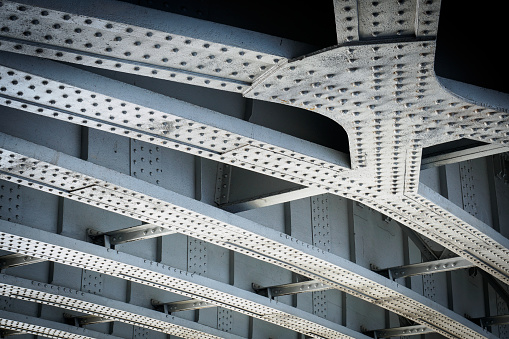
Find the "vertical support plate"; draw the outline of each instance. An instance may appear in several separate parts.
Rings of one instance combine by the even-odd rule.
[[[312,237],[313,245],[329,252],[331,251],[331,240],[329,220],[329,203],[327,194],[321,194],[311,198]],[[313,313],[323,318],[327,318],[327,291],[318,291],[312,292],[313,298]]]

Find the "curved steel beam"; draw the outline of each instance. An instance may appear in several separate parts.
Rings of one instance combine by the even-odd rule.
[[[268,262],[320,281],[340,290],[418,322],[432,327],[438,332],[448,337],[491,337],[463,318],[417,293],[360,266],[271,229],[189,198],[139,180],[14,137],[0,134],[0,178],[118,213],[176,231]]]
[[[319,317],[281,303],[275,303],[269,299],[233,286],[171,267],[88,243],[48,232],[0,220],[0,249],[29,254],[44,259],[105,274],[207,302],[262,320],[314,337],[341,338],[367,338],[362,334]]]
[[[138,7],[131,4],[112,1],[55,1],[22,1],[18,2],[4,1],[0,10],[3,20],[0,35],[0,50],[15,51],[30,55],[96,67],[240,93],[247,89],[255,78],[278,63],[291,56],[297,56],[310,51],[309,46],[291,41],[205,21]],[[128,13],[138,13],[134,17]]]
[[[374,145],[386,145],[399,155],[391,158],[382,146],[376,146],[381,150],[370,155],[378,167],[376,177],[370,177],[369,172],[374,169],[370,166],[348,170],[344,154],[229,117],[218,118],[218,113],[86,72],[52,62],[19,56],[5,55],[2,62],[6,67],[0,67],[0,103],[37,114],[67,121],[150,142],[215,160],[229,163],[308,186],[315,187],[362,202],[376,209],[437,242],[481,267],[503,281],[508,282],[509,263],[507,259],[509,252],[506,238],[489,230],[481,221],[466,223],[458,217],[461,209],[445,210],[416,192],[420,165],[420,150],[405,150],[407,143],[396,134],[393,139],[394,147],[382,139],[389,137],[377,132],[372,135]],[[394,159],[395,164],[403,168],[382,166],[383,159]],[[108,113],[95,107],[108,103]],[[406,180],[405,192],[397,192]],[[396,190],[389,194],[384,185]],[[137,98],[137,105],[131,103],[133,97]],[[402,110],[394,114],[403,115]],[[386,102],[388,111],[391,103]],[[371,53],[367,49],[363,55]],[[56,77],[61,81],[51,80]]]
[[[200,338],[215,339],[222,338],[241,339],[241,337],[228,333],[194,322],[172,316],[153,310],[114,300],[100,296],[79,291],[69,288],[25,279],[4,274],[0,274],[0,295],[8,297],[52,306],[67,310],[108,318],[117,321],[184,338]],[[49,326],[53,329],[58,330],[68,327],[59,323],[60,326]],[[38,321],[30,320],[29,322],[36,325],[45,320],[38,318],[34,318]],[[87,335],[87,330],[80,328],[75,328],[82,331],[83,335]],[[92,338],[102,338],[99,333]],[[112,336],[102,335],[106,339]],[[4,315],[0,312],[0,318]]]
[[[73,339],[91,339],[95,338],[100,339],[120,339],[120,337],[115,336],[93,331],[83,328],[68,325],[56,322],[15,313],[2,310],[0,310],[0,328],[47,338],[51,338],[62,339],[66,338]]]

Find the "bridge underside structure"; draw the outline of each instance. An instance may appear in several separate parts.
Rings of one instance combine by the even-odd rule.
[[[24,338],[370,338],[419,336],[423,338],[509,338],[509,111],[509,92],[503,71],[491,76],[488,71],[501,69],[500,58],[491,54],[480,72],[470,63],[480,55],[461,48],[478,26],[472,22],[460,27],[458,18],[468,17],[469,6],[430,0],[385,1],[333,0],[298,6],[293,2],[272,3],[137,1],[0,0],[0,336]],[[495,10],[475,7],[470,15],[480,17]]]

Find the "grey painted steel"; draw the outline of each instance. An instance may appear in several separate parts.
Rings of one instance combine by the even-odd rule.
[[[3,270],[10,267],[15,267],[20,266],[27,265],[43,261],[39,258],[24,255],[14,254],[10,254],[8,255],[0,256],[0,270]]]
[[[0,310],[0,328],[2,328],[47,338],[91,339],[93,338],[102,339],[119,339],[119,337],[98,332],[83,328],[68,325],[44,319],[15,313],[6,311]]]
[[[263,287],[253,283],[253,289],[259,294],[272,298],[280,296],[288,295],[292,295],[301,293],[321,291],[333,288],[318,281],[312,280],[307,281],[299,282],[281,285]]]
[[[457,336],[490,337],[462,317],[408,289],[364,268],[284,234],[178,194],[107,169],[4,134],[0,134],[0,164],[1,178],[41,190],[136,218],[177,231],[280,266],[330,285],[338,289],[416,321],[431,326],[443,335],[451,337]],[[276,322],[281,318],[272,316],[263,319]],[[43,174],[48,171],[53,173],[49,178]],[[172,201],[178,202],[179,206],[173,205]]]
[[[481,122],[480,114],[486,114],[485,119],[499,119],[504,122],[508,117],[505,111],[507,100],[491,91],[485,91],[484,102],[469,96],[463,125],[452,121],[456,114],[453,108],[463,103],[462,99],[443,89],[441,83],[442,79],[428,78],[429,68],[432,64],[434,52],[434,37],[423,39],[402,38],[396,41],[364,42],[356,46],[340,46],[281,65],[274,71],[261,76],[245,95],[249,97],[310,108],[333,119],[346,128],[358,129],[366,132],[357,132],[357,139],[363,139],[365,144],[378,145],[376,153],[368,154],[356,143],[352,153],[352,165],[355,171],[346,171],[335,163],[332,155],[320,148],[318,159],[299,156],[283,156],[293,145],[279,153],[271,150],[272,145],[256,144],[254,140],[245,140],[250,146],[231,149],[223,147],[226,152],[221,155],[180,143],[174,143],[162,140],[167,146],[226,162],[302,184],[328,190],[333,193],[362,202],[421,233],[480,266],[502,280],[507,281],[508,263],[502,259],[507,256],[507,247],[498,241],[498,237],[486,239],[486,234],[480,233],[476,223],[468,225],[470,234],[465,234],[462,222],[417,193],[419,170],[420,151],[422,147],[463,137],[503,143],[508,140],[487,128],[486,135],[479,136],[477,125]],[[377,85],[387,73],[380,71],[390,66],[403,69],[392,74],[390,79],[403,89],[405,77],[397,75],[407,74],[418,82],[409,84],[418,93],[428,93],[428,97],[421,95],[405,99],[404,94],[412,91],[381,92],[374,96],[367,96],[372,90],[381,91],[384,86]],[[385,126],[382,122],[392,119],[374,119],[374,125],[360,126],[363,120],[356,120],[357,107],[366,105],[377,115],[390,114],[396,123]],[[153,142],[160,139],[158,135],[134,133],[131,127],[104,125],[95,123],[95,127],[103,128],[111,132],[135,136]],[[414,121],[413,117],[429,111],[433,108],[440,114],[447,114],[446,120],[433,119],[437,126],[423,128],[422,124]],[[51,106],[42,108],[11,97],[6,102],[18,108],[49,115],[54,110]],[[106,79],[101,79],[101,83],[94,86],[101,87],[100,93],[115,93],[117,97],[125,97],[126,93],[115,92]],[[327,96],[327,91],[349,93],[359,99],[341,99],[339,107],[334,96]],[[340,81],[334,69],[343,74],[345,82],[353,84],[351,88],[337,88],[336,82]],[[419,15],[428,16],[437,14],[437,1],[427,11],[419,6]],[[356,78],[372,78],[375,85],[368,88]],[[57,114],[64,119],[76,117],[60,107]],[[476,239],[471,250],[467,251],[460,245],[470,243],[471,233]],[[312,88],[325,87],[324,94],[318,89],[299,91],[300,85]],[[390,65],[380,65],[378,59],[392,57]],[[236,131],[247,128],[237,120],[234,124]],[[485,253],[482,243],[491,243],[490,253]],[[404,120],[400,115],[407,110],[416,110],[416,114],[407,114]],[[153,96],[142,95],[137,96],[139,103]],[[309,82],[321,75],[325,78],[324,82]],[[417,98],[420,104],[426,103],[431,106],[417,107],[414,102]],[[335,57],[338,61],[332,69],[327,68]],[[209,122],[201,128],[217,125],[218,121]],[[305,166],[307,171],[293,171],[296,167]],[[460,133],[467,128],[472,128],[472,134]],[[73,70],[74,76],[59,74],[61,78],[76,78]],[[296,80],[301,84],[296,87],[284,87],[293,84]],[[394,140],[383,140],[393,134],[397,134]],[[264,161],[264,168],[257,165],[265,158],[271,161]],[[408,59],[408,64],[397,62],[403,58]],[[88,120],[81,118],[79,123],[88,124]],[[294,140],[286,135],[282,140],[289,141]],[[299,151],[303,151],[312,146],[299,147]],[[357,64],[362,67],[351,66],[350,61]],[[383,159],[395,159],[386,164]],[[220,123],[229,120],[222,116]],[[348,55],[347,61],[342,59],[342,55]],[[311,178],[308,174],[309,170],[315,174]],[[393,108],[394,102],[400,110]],[[210,147],[215,147],[215,143],[209,143]],[[341,107],[339,116],[336,109]],[[204,121],[203,114],[198,120]],[[316,161],[323,165],[315,166]],[[387,156],[393,152],[395,157]],[[285,95],[273,95],[279,92]]]
[[[463,268],[467,268],[476,266],[467,260],[462,258],[455,257],[451,258],[414,264],[395,267],[387,268],[381,270],[377,270],[377,272],[392,279],[396,279],[418,275],[430,274],[455,270]]]
[[[507,152],[509,151],[509,148],[507,147],[495,144],[491,144],[475,147],[474,147],[459,151],[455,151],[448,153],[427,157],[423,158],[421,162],[421,170],[433,167],[440,166],[483,157],[496,154]]]
[[[0,240],[0,249],[30,254],[49,260],[110,275],[167,291],[213,303],[220,306],[312,336],[336,338],[365,338],[362,334],[286,305],[272,302],[268,299],[250,292],[197,275],[109,249],[36,229],[0,220],[0,229],[2,233]]]
[[[248,210],[292,201],[324,193],[324,190],[311,187],[307,187],[255,173],[245,171],[227,164],[219,163],[217,171],[215,198],[215,203],[223,209],[232,213],[236,213]]]
[[[141,14],[139,8],[130,4],[121,4],[111,1],[88,2],[85,7],[78,2],[58,1],[44,1],[43,8],[29,5],[42,5],[39,1],[4,2],[2,10],[8,18],[19,17],[9,23],[9,29],[2,32],[0,49],[10,51],[19,51],[31,55],[137,74],[202,86],[237,92],[243,92],[256,77],[279,62],[286,60],[284,54],[299,55],[307,49],[305,45],[269,36],[175,15],[164,15],[157,11],[145,9]],[[129,16],[128,12],[139,12],[137,16]],[[215,41],[226,33],[228,38]],[[20,4],[26,4],[23,11],[19,10]],[[34,15],[41,18],[34,24]],[[29,30],[31,35],[21,34]],[[46,15],[39,14],[46,9]]]
[[[148,142],[218,161],[223,162],[304,185],[310,180],[324,183],[327,177],[348,170],[348,158],[346,154],[259,126],[178,100],[54,62],[0,52],[2,65],[8,66],[0,68],[0,73],[21,78],[14,83],[33,81],[28,85],[45,92],[49,90],[38,86],[50,86],[52,93],[63,90],[62,98],[73,102],[50,100],[44,104],[35,99],[21,98],[11,82],[2,88],[7,89],[0,93],[0,104],[18,108],[37,114],[67,121]],[[96,107],[99,103],[94,100],[90,101],[88,97],[111,102],[111,113],[105,114],[97,111]],[[307,178],[309,169],[317,173],[311,178]],[[76,101],[80,103],[79,107],[74,105]],[[0,81],[6,81],[4,76]],[[133,98],[138,99],[133,104]]]
[[[189,310],[193,310],[205,308],[216,307],[216,304],[200,300],[192,299],[188,299],[190,300],[185,300],[173,302],[168,302],[166,303],[155,300],[150,301],[156,309],[161,310],[166,313],[170,313]]]
[[[64,313],[64,318],[69,322],[76,325],[77,326],[92,325],[90,324],[105,323],[112,322],[115,321],[111,319],[106,317],[92,315],[80,316],[74,316],[70,314],[66,313]]]
[[[200,324],[152,310],[91,294],[86,293],[69,288],[20,278],[2,274],[0,278],[0,295],[8,296],[12,298],[25,300],[53,306],[72,311],[110,318],[117,321],[146,328],[152,330],[186,338],[223,338],[241,339],[237,336],[224,333]]]
[[[497,316],[493,316],[485,317],[477,319],[473,319],[474,321],[479,322],[482,327],[494,326],[501,325],[505,325],[509,324],[509,315],[499,315]]]
[[[0,329],[0,335],[4,337],[7,337],[17,335],[25,334],[25,332],[14,330],[4,329]]]
[[[410,326],[394,328],[382,329],[374,331],[375,338],[385,338],[394,337],[407,336],[422,335],[428,333],[433,333],[433,330],[423,325],[417,325],[413,326]]]
[[[507,306],[509,309],[509,292],[507,289],[507,285],[502,284],[497,280],[485,272],[481,271],[480,274],[483,275],[487,282],[494,290],[497,294],[498,298],[502,300]]]
[[[422,193],[426,188],[418,187],[421,147],[465,137],[502,145],[507,144],[508,98],[481,89],[436,78],[433,73],[434,46],[440,1],[409,1],[394,3],[351,1],[335,3],[339,46],[284,63],[261,75],[246,95],[310,109],[334,119],[349,131],[353,170],[309,178],[320,167],[299,162],[309,168],[296,175],[291,168],[280,168],[293,157],[271,162],[277,152],[265,153],[251,146],[231,152],[232,159],[178,143],[171,146],[195,154],[210,155],[219,161],[228,162],[244,158],[241,163],[248,168],[310,186],[327,189],[336,194],[360,201],[425,235],[480,266],[503,281],[508,282],[508,248],[506,239],[475,218],[470,217],[455,207],[444,207],[443,201]],[[36,46],[29,39],[20,36],[26,25],[9,18],[8,24],[15,28],[10,34],[19,36],[5,39],[1,46],[20,53],[37,53]],[[17,92],[2,100],[4,104],[35,112],[40,109],[49,114],[57,113],[63,119],[86,120],[61,108],[34,106]],[[222,27],[216,36],[203,31],[218,26],[202,24],[193,39],[217,40],[223,45],[229,28]],[[85,64],[93,61],[94,67],[113,67],[112,59],[98,60],[86,52],[74,55],[64,50],[66,56],[44,55],[53,58],[81,57]],[[44,25],[49,28],[55,19],[72,21],[77,17],[52,11]],[[246,127],[222,117],[224,135]],[[140,133],[106,123],[103,129],[116,133]],[[74,2],[55,2],[57,9],[77,10]],[[61,84],[51,83],[52,99],[70,93],[56,90]],[[113,28],[117,26],[122,14],[109,12]],[[129,38],[111,36],[111,42],[115,48]],[[252,50],[265,48],[265,37],[252,44]],[[140,65],[144,72],[156,75],[164,71]],[[142,14],[136,24],[153,29]],[[158,136],[143,134],[144,139],[154,142]],[[81,22],[61,30],[80,29]],[[14,88],[12,78],[8,78],[6,89]],[[87,94],[96,95],[109,89],[102,88]],[[194,132],[187,132],[183,138],[196,138]],[[55,45],[61,44],[66,36],[59,36]],[[102,16],[95,7],[91,16]],[[261,161],[271,163],[265,167],[257,166]],[[144,95],[137,91],[136,102]],[[205,60],[208,56],[199,54],[198,59]],[[29,81],[20,76],[17,82]],[[296,149],[289,145],[284,152]],[[201,127],[216,126],[212,122]],[[104,190],[103,198],[111,192]],[[96,126],[104,123],[94,120]],[[72,104],[70,100],[60,105]],[[258,130],[257,137],[264,134]],[[322,160],[320,156],[311,160]],[[84,76],[78,80],[90,79]]]
[[[464,234],[474,236],[482,234],[483,238],[482,244],[485,248],[476,252],[473,247],[463,243],[462,256],[479,266],[502,281],[507,282],[506,275],[501,276],[502,266],[488,259],[498,250],[506,251],[505,249],[509,248],[509,240],[493,229],[461,208],[424,185],[420,183],[419,188],[419,193],[423,202],[429,201],[430,203],[440,207],[444,213],[449,214],[458,224],[463,225],[463,230]],[[501,261],[508,262],[507,256],[503,256]],[[451,239],[455,239],[451,234]]]
[[[88,230],[88,235],[95,240],[93,242],[100,241],[104,246],[104,239],[99,239],[105,236],[109,237],[108,238],[108,243],[113,246],[133,241],[136,241],[158,237],[175,233],[175,232],[153,225],[147,224],[131,227],[109,232],[103,233],[93,230]]]

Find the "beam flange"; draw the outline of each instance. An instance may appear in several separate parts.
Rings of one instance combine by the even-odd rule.
[[[250,86],[255,78],[279,62],[284,62],[288,56],[297,56],[309,50],[309,46],[288,40],[173,14],[145,8],[126,3],[118,3],[111,1],[89,1],[86,6],[74,1],[50,1],[43,4],[37,1],[23,0],[19,2],[3,1],[2,13],[11,20],[3,23],[0,49],[14,52],[117,71],[240,93]],[[129,15],[130,12],[137,12],[136,16]],[[60,30],[54,35],[55,28]],[[67,37],[62,39],[59,34]]]

